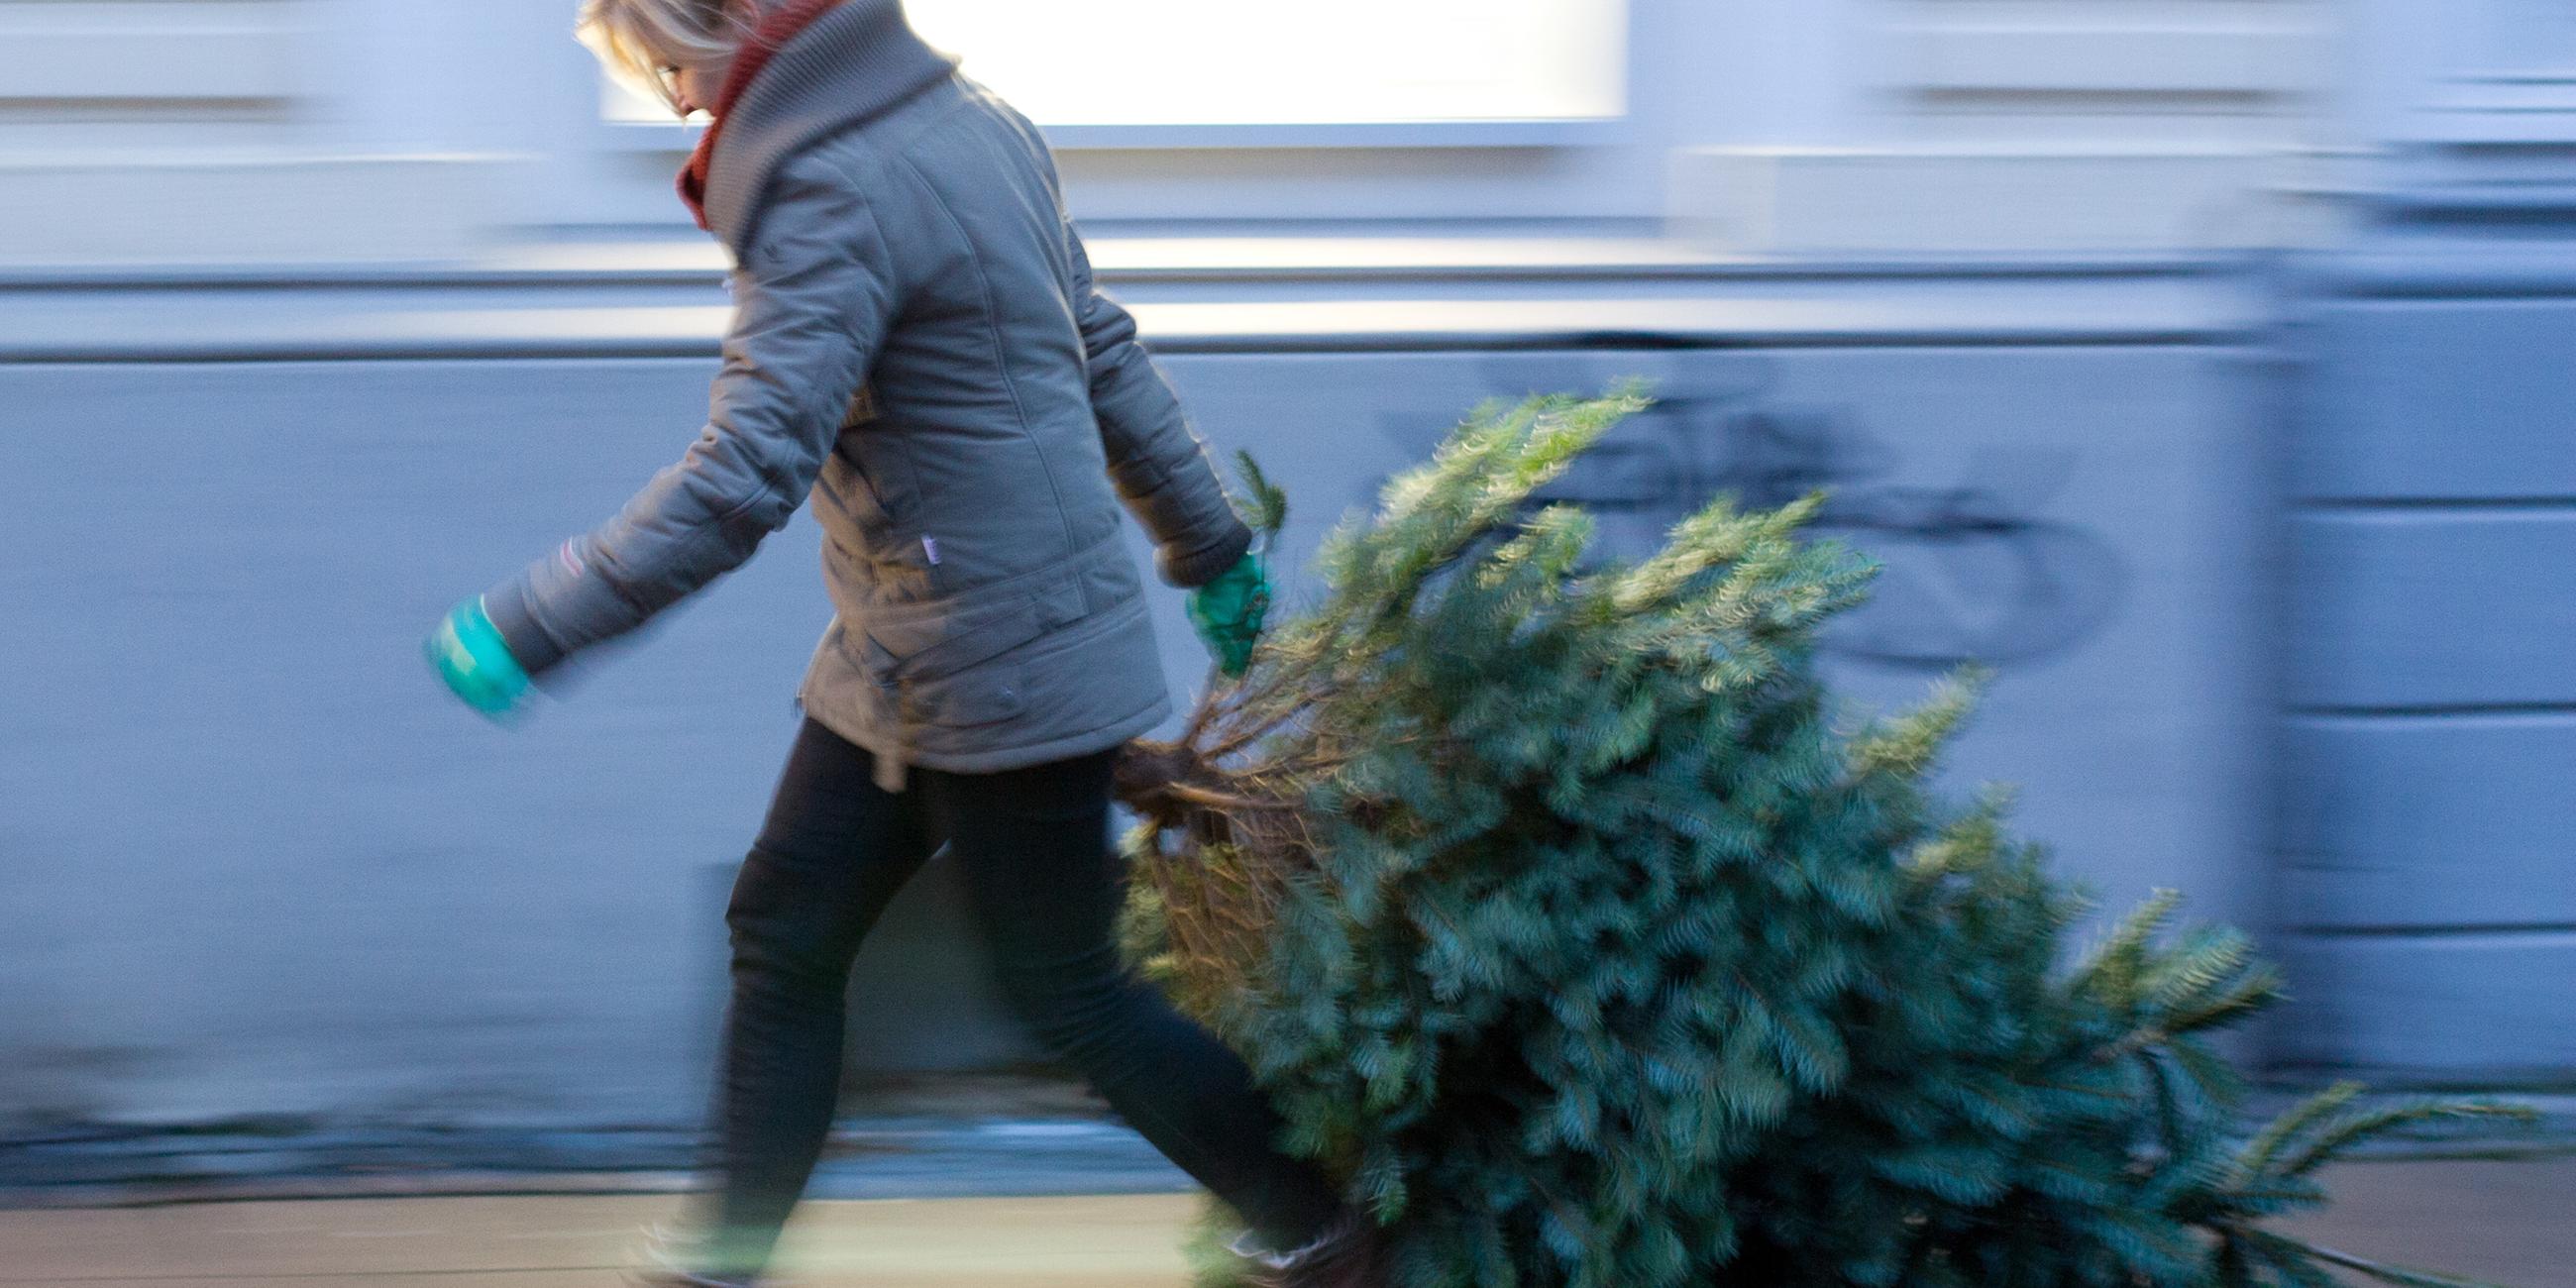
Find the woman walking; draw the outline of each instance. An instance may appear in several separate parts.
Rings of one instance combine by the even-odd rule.
[[[1376,1284],[1374,1229],[1314,1167],[1278,1152],[1278,1120],[1238,1059],[1122,968],[1111,940],[1121,881],[1109,834],[1111,769],[1118,747],[1171,714],[1138,573],[1119,534],[1122,498],[1154,537],[1162,579],[1192,590],[1191,616],[1231,670],[1243,666],[1267,595],[1250,537],[1126,312],[1099,292],[1035,129],[911,32],[898,0],[588,0],[583,35],[618,72],[659,83],[673,108],[713,119],[679,181],[683,199],[734,254],[736,307],[704,432],[613,519],[452,613],[430,640],[432,659],[460,698],[501,716],[568,656],[628,631],[741,563],[808,498],[826,536],[824,576],[836,613],[798,693],[805,714],[767,819],[742,866],[727,915],[734,953],[707,1193],[649,1284],[723,1286],[756,1282],[825,1142],[841,1072],[846,978],[862,939],[889,899],[942,842],[963,870],[975,919],[1014,1010],[1141,1134],[1246,1217],[1253,1274],[1273,1285]]]

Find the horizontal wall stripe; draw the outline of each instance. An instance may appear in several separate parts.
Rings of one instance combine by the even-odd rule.
[[[2406,705],[2296,705],[2286,708],[2289,715],[2308,718],[2329,718],[2362,721],[2446,721],[2504,717],[2563,715],[2576,716],[2576,702],[2492,704],[2463,703]]]
[[[2417,925],[2398,923],[2382,925],[2292,925],[2283,929],[2313,939],[2392,939],[2509,938],[2516,936],[2553,936],[2576,935],[2576,921],[2548,923],[2504,924]]]
[[[2328,502],[2412,498],[2422,501],[2576,497],[2576,380],[2568,380],[2569,354],[2576,353],[2576,299],[2337,301],[2314,309],[2301,348],[2316,355],[2302,430],[2292,442],[2292,488],[2299,499]]]
[[[2290,923],[2354,934],[2576,931],[2576,711],[2541,714],[2389,720],[2291,718],[2283,732],[2279,777],[2284,908]]]
[[[2288,1064],[2368,1068],[2428,1079],[2497,1082],[2562,1079],[2576,1058],[2576,933],[2485,933],[2429,938],[2279,936],[2272,947],[2286,970],[2291,1001],[2283,1012],[2274,1050]]]
[[[2289,704],[2302,709],[2526,708],[2576,704],[2576,513],[2425,512],[2297,516],[2290,523],[2286,594],[2291,660]]]
[[[2428,497],[2357,497],[2297,503],[2298,512],[2322,515],[2362,515],[2393,511],[2443,511],[2530,512],[2534,514],[2576,513],[2576,495],[2562,496]]]

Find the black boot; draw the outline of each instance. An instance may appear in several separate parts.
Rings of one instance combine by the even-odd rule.
[[[1386,1282],[1382,1228],[1363,1208],[1346,1204],[1316,1240],[1288,1254],[1267,1255],[1236,1247],[1247,1263],[1245,1281],[1250,1288],[1383,1288]]]
[[[714,1274],[703,1269],[705,1241],[660,1224],[644,1230],[629,1257],[631,1264],[624,1276],[631,1288],[759,1288],[753,1277]]]

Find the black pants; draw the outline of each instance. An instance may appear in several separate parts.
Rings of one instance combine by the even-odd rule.
[[[1274,1248],[1298,1247],[1322,1231],[1338,1198],[1321,1172],[1274,1149],[1280,1122],[1239,1059],[1124,968],[1112,939],[1122,897],[1122,863],[1109,842],[1112,752],[1001,773],[968,776],[913,768],[909,791],[889,795],[874,784],[872,756],[808,719],[801,729],[762,832],[740,871],[727,916],[733,942],[732,987],[718,1086],[709,1233],[719,1236],[716,1270],[747,1276],[760,1270],[808,1181],[832,1121],[842,1070],[847,978],[864,935],[896,893],[943,840],[962,869],[975,921],[1013,1011],[1160,1151],[1228,1203]]]

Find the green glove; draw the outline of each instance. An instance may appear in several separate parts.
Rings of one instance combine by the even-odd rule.
[[[479,713],[498,721],[517,711],[530,686],[530,677],[515,659],[485,611],[479,596],[456,606],[424,644],[428,660],[454,694]]]
[[[1190,592],[1187,604],[1188,617],[1228,677],[1240,677],[1248,668],[1252,650],[1262,631],[1271,595],[1259,553],[1247,553],[1239,562],[1212,581]]]

